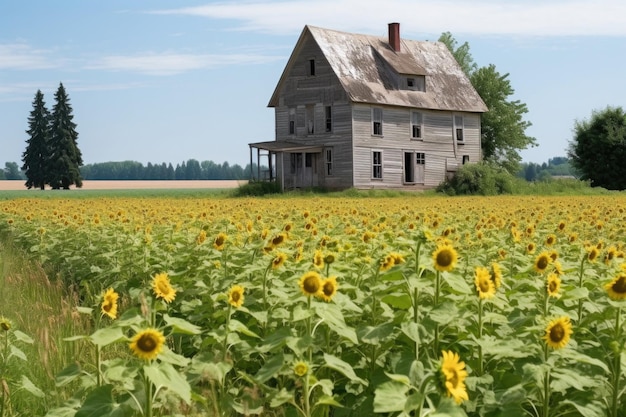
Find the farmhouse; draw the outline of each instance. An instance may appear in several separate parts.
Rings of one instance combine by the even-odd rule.
[[[322,187],[330,189],[363,188],[421,189],[435,187],[462,164],[480,161],[481,114],[488,109],[444,43],[401,39],[399,23],[390,23],[388,27],[388,37],[371,36],[305,26],[286,65],[268,105],[275,110],[275,141],[250,143],[251,167],[255,156],[258,166],[264,166],[266,179],[280,182],[282,188]]]

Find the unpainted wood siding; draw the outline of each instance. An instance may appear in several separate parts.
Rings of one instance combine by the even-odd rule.
[[[275,133],[276,141],[286,141],[298,143],[303,145],[320,147],[324,149],[316,158],[317,164],[318,185],[335,189],[348,188],[352,186],[352,117],[351,104],[344,90],[323,54],[313,39],[309,37],[302,44],[282,82],[278,100],[279,104],[275,109]],[[290,177],[290,154],[277,155],[278,160],[278,178],[284,178],[284,186],[289,189],[296,181]],[[331,149],[332,153],[332,174],[328,176],[325,161],[325,149]],[[331,107],[331,132],[326,131],[326,106]],[[289,134],[290,113],[295,115],[295,134]],[[310,59],[315,59],[315,75],[310,75]],[[309,117],[313,115],[313,134],[309,130]],[[285,173],[280,171],[285,166]]]
[[[451,112],[395,107],[384,107],[355,103],[353,107],[354,149],[354,186],[358,188],[434,188],[463,163],[463,156],[467,156],[470,162],[480,161],[480,114],[474,113]],[[404,152],[419,152],[425,154],[424,184],[404,184]],[[372,134],[372,107],[379,107],[383,109],[383,133],[380,137]],[[422,139],[411,139],[411,111],[419,111],[422,115]],[[382,179],[372,179],[372,151],[382,151]],[[454,127],[453,118],[454,114],[464,116],[464,141],[461,145],[454,138]]]

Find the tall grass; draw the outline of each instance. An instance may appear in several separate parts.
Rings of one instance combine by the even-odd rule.
[[[24,353],[25,359],[14,356],[3,358],[6,364],[5,373],[1,376],[9,395],[3,416],[29,416],[42,415],[49,409],[60,404],[72,394],[72,387],[57,388],[54,377],[69,364],[76,362],[77,358],[89,357],[91,353],[85,343],[67,343],[64,338],[80,334],[88,334],[91,325],[84,315],[79,315],[76,308],[79,302],[75,293],[67,290],[60,280],[50,280],[43,268],[12,245],[9,239],[5,237],[0,240],[0,315],[12,321],[12,331],[18,331],[32,338],[32,343],[20,343],[18,347]],[[37,389],[25,387],[23,377],[27,377]],[[42,397],[35,394],[38,390],[46,394]]]

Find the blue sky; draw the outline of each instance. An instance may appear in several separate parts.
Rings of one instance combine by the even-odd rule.
[[[267,105],[304,24],[357,33],[386,36],[388,22],[400,22],[401,37],[417,40],[437,40],[441,33],[449,30],[460,44],[467,41],[474,60],[480,67],[493,63],[501,74],[508,73],[516,99],[528,104],[527,120],[534,124],[526,132],[537,139],[538,146],[521,152],[524,162],[545,162],[553,156],[564,156],[576,120],[588,119],[594,110],[623,105],[626,97],[626,3],[622,0],[473,0],[420,1],[416,0],[267,0],[263,1],[65,0],[0,0],[0,168],[8,161],[20,162],[28,137],[25,132],[35,93],[40,89],[50,110],[54,103],[54,93],[62,81],[69,95],[79,135],[78,142],[85,163],[128,160],[175,164],[191,158],[244,165],[249,161],[248,142],[274,140],[274,112]]]

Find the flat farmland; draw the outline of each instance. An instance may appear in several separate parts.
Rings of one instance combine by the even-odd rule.
[[[123,181],[94,180],[90,181],[83,181],[83,185],[82,190],[121,190],[126,189],[130,190],[135,189],[225,189],[236,188],[241,185],[247,183],[247,180],[148,180],[129,180]],[[0,180],[0,191],[4,191],[27,190],[24,185],[25,181],[21,180]]]

